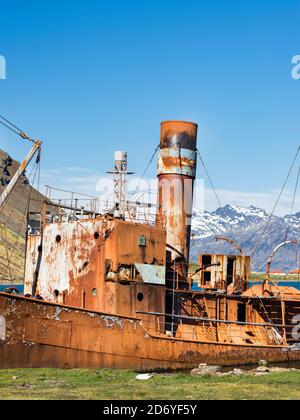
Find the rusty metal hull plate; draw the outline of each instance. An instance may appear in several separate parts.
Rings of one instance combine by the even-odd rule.
[[[300,351],[286,352],[280,347],[260,347],[202,343],[179,339],[168,338],[164,336],[153,336],[145,329],[142,320],[86,311],[4,294],[0,294],[0,368],[21,367],[85,368],[110,368],[143,370],[164,369],[190,369],[201,363],[220,364],[225,366],[256,363],[263,359],[273,362],[285,362],[291,360],[300,360]]]

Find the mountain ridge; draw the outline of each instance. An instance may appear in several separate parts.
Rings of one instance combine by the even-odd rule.
[[[193,237],[191,243],[191,260],[196,261],[199,254],[208,253],[228,253],[233,254],[237,252],[231,245],[224,242],[217,243],[215,237],[220,235],[228,237],[238,243],[242,248],[246,254],[252,256],[252,271],[264,271],[269,256],[275,247],[287,239],[298,239],[300,235],[300,211],[292,215],[281,216],[273,216],[265,210],[254,206],[245,207],[230,205],[229,204],[211,212],[205,211],[204,213],[194,210],[192,226]],[[283,271],[288,272],[299,268],[298,256],[299,252],[299,248],[294,245],[283,248],[274,260],[272,268]],[[266,227],[269,221],[269,224],[264,235],[260,238]],[[254,248],[256,251],[253,256]]]

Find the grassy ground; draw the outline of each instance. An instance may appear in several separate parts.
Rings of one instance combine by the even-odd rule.
[[[181,400],[230,399],[238,400],[251,399],[265,399],[300,400],[300,372],[276,373],[260,377],[206,377],[198,378],[192,377],[187,373],[154,375],[149,381],[142,382],[135,379],[136,373],[129,371],[121,371],[102,370],[97,371],[85,370],[26,369],[28,370],[0,370],[0,400],[8,399],[12,400],[21,399],[64,399],[68,400],[83,399],[115,400],[122,399],[128,400],[151,399]]]
[[[0,273],[1,281],[6,280],[10,283],[12,279],[16,279],[16,282],[23,280],[24,268],[24,251],[25,243],[24,239],[18,236],[7,228],[0,224]],[[11,262],[8,266],[8,258]]]

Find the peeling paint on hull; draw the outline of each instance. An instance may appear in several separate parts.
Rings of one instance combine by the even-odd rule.
[[[141,320],[116,316],[107,315],[95,312],[92,317],[90,312],[24,298],[0,294],[0,316],[5,319],[6,331],[5,340],[0,341],[0,368],[17,367],[92,368],[109,368],[142,370],[181,369],[190,369],[201,363],[220,364],[225,366],[256,363],[263,359],[273,362],[284,362],[292,360],[300,360],[300,351],[288,352],[281,347],[266,347],[213,344],[170,338],[163,336],[154,336],[146,331]],[[56,319],[59,312],[59,321]]]

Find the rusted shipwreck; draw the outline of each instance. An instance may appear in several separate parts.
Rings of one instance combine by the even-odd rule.
[[[136,220],[136,215],[129,211],[122,191],[122,177],[127,174],[126,154],[117,152],[114,172],[116,200],[114,210],[105,214],[52,202],[46,203],[40,215],[31,215],[31,228],[28,233],[27,245],[24,295],[12,293],[0,293],[0,367],[120,368],[143,370],[192,368],[201,363],[228,365],[256,363],[263,359],[273,362],[300,360],[300,353],[295,332],[294,317],[300,314],[300,293],[296,289],[273,286],[268,277],[262,285],[249,287],[250,259],[241,252],[234,256],[200,255],[197,272],[189,272],[189,259],[194,182],[196,174],[197,150],[197,124],[172,121],[162,123],[158,168],[158,201],[154,223]],[[198,276],[199,290],[193,290],[191,278]]]

